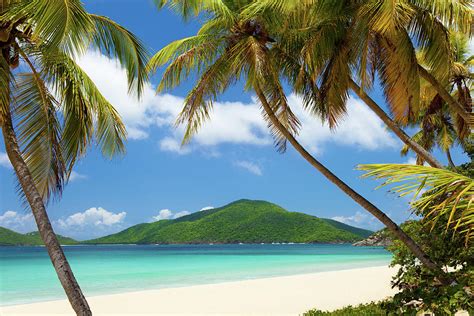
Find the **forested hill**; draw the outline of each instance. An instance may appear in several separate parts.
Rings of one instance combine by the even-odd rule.
[[[38,232],[34,232],[23,234],[1,227],[0,228],[0,245],[15,246],[31,246],[44,245],[40,237]],[[66,245],[79,244],[76,240],[66,237],[59,235],[57,235],[59,241],[62,245]]]
[[[274,242],[289,243],[332,243],[353,242],[361,240],[371,235],[371,231],[350,226],[333,220],[320,218],[302,213],[288,211],[277,205],[265,201],[239,200],[222,207],[198,212],[172,220],[162,220],[151,223],[138,224],[118,233],[84,242],[94,244],[125,244],[129,243],[138,244],[156,243],[160,244],[239,243],[270,243]]]

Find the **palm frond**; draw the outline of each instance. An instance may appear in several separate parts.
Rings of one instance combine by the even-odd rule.
[[[154,0],[154,2],[157,6],[159,10],[167,6],[181,15],[183,18],[188,19],[193,16],[197,16],[202,10],[202,5],[205,0]]]
[[[381,61],[378,64],[379,74],[386,98],[392,112],[397,122],[406,124],[414,114],[418,112],[419,106],[420,82],[418,72],[418,64],[415,51],[407,33],[402,32],[395,34],[394,38],[382,37],[377,38],[381,48],[379,57]]]
[[[408,28],[409,32],[415,38],[421,52],[423,64],[427,66],[435,77],[441,82],[446,82],[449,76],[451,67],[453,62],[453,54],[451,48],[448,31],[444,25],[440,22],[438,18],[426,11],[419,11],[412,20]]]
[[[422,166],[402,164],[374,164],[372,165],[359,165],[356,169],[366,171],[365,178],[370,177],[377,179],[387,179],[380,187],[398,184],[397,186],[391,188],[391,191],[397,193],[401,196],[414,196],[410,204],[413,210],[424,217],[427,223],[432,225],[436,225],[437,219],[443,216],[448,217],[447,229],[465,236],[467,242],[472,242],[474,239],[474,179],[448,170]]]
[[[84,9],[80,0],[34,0],[30,1],[20,1],[1,17],[7,20],[14,20],[23,19],[32,31],[32,40],[45,46],[44,49],[49,48],[55,50],[59,48],[67,54],[72,55],[84,52],[88,47],[89,43],[88,38],[94,26],[89,15]]]
[[[411,0],[408,2],[428,12],[437,18],[443,24],[452,29],[457,30],[465,34],[471,33],[472,19],[472,1],[468,0]]]
[[[220,45],[224,39],[218,39],[210,39],[209,40],[191,48],[178,56],[170,63],[166,69],[158,86],[157,91],[162,91],[171,89],[177,86],[190,75],[193,70],[199,73],[213,62],[216,56],[220,51]]]
[[[135,35],[123,27],[107,17],[91,14],[90,17],[95,25],[92,35],[92,40],[95,47],[108,56],[117,58],[121,64],[126,69],[129,87],[129,92],[137,92],[139,96],[141,95],[144,85],[148,78],[147,77],[146,65],[148,57],[148,53],[143,44]]]
[[[223,92],[231,84],[233,74],[229,65],[231,60],[230,54],[223,54],[211,65],[203,72],[196,84],[186,97],[183,108],[178,117],[176,123],[177,125],[182,124],[186,124],[186,130],[183,139],[183,144],[188,143],[192,137],[199,129],[206,120],[209,119],[213,104],[219,94]]]
[[[103,154],[110,157],[124,151],[124,141],[126,137],[126,131],[118,113],[113,107],[103,96],[89,77],[71,58],[58,52],[54,54],[47,54],[43,53],[41,58],[45,80],[52,88],[59,101],[64,120],[63,137],[64,158],[70,171],[77,159],[85,154],[88,145],[95,138]]]
[[[173,42],[169,44],[157,52],[149,61],[147,67],[148,71],[152,73],[156,71],[158,67],[162,66],[178,57],[182,54],[184,54],[190,50],[201,45],[205,45],[209,41],[213,41],[213,36],[206,34],[202,34],[181,39]]]
[[[33,72],[31,73],[20,73],[16,75],[17,79],[13,93],[14,107],[13,118],[17,122],[18,140],[19,144],[22,149],[22,155],[34,180],[36,187],[43,198],[46,202],[51,195],[60,195],[67,175],[66,168],[62,155],[61,140],[61,125],[56,115],[57,100],[50,94],[44,82],[38,73]]]

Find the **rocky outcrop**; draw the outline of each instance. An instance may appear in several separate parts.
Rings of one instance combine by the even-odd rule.
[[[384,229],[373,234],[367,238],[353,244],[355,246],[381,246],[386,247],[391,245],[392,241],[390,236]]]

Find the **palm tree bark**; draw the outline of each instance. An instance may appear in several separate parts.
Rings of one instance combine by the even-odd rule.
[[[466,123],[470,126],[473,126],[473,117],[472,113],[468,113],[460,103],[456,101],[436,79],[433,75],[428,72],[425,68],[420,65],[419,64],[418,68],[420,76],[429,82],[435,89],[441,97],[448,105],[450,108],[463,118]]]
[[[259,86],[255,84],[255,90],[264,110],[272,123],[286,138],[300,155],[316,169],[326,177],[330,181],[342,190],[342,191],[374,216],[388,228],[395,236],[401,240],[426,267],[435,273],[440,276],[440,280],[444,283],[450,284],[448,279],[444,277],[445,274],[441,268],[429,258],[427,254],[394,222],[384,213],[374,205],[354,190],[313,157],[295,138],[281,123],[274,113],[263,92]]]
[[[377,103],[369,96],[350,78],[349,86],[359,98],[363,100],[372,111],[394,132],[402,141],[427,162],[431,166],[435,168],[443,168],[443,165],[430,153],[416,142],[411,139],[383,110],[383,109],[379,107]]]
[[[22,156],[15,133],[10,113],[6,113],[2,126],[3,132],[3,136],[7,154],[13,166],[18,178],[20,184],[34,216],[38,229],[40,235],[48,252],[49,256],[71,305],[77,315],[86,316],[93,315],[76,279],[66,257],[54,232],[50,221],[42,198],[34,183],[32,176]]]
[[[446,154],[448,161],[448,162],[451,168],[456,169],[456,166],[453,161],[452,158],[449,148],[446,150]]]

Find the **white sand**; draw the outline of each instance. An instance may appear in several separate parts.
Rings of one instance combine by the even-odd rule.
[[[88,300],[95,315],[142,315],[146,314],[165,315],[298,315],[312,308],[318,308],[324,310],[330,310],[352,304],[366,303],[383,299],[394,294],[394,290],[390,288],[390,281],[396,270],[385,267],[366,268],[270,278],[166,289],[155,290],[89,297]],[[73,315],[72,309],[66,300],[21,305],[0,307],[0,315],[4,316],[13,315]]]

